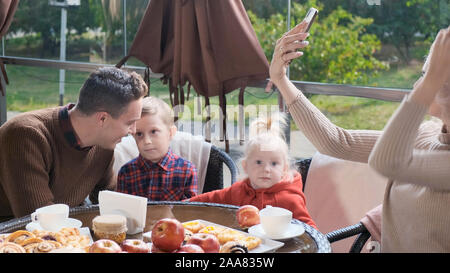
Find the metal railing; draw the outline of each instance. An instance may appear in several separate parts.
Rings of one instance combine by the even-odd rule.
[[[396,102],[401,101],[405,94],[411,91],[407,89],[383,88],[358,86],[339,84],[320,83],[316,82],[293,81],[294,85],[305,93],[314,94],[329,95],[348,96],[368,98]],[[92,72],[101,67],[110,66],[115,66],[112,64],[100,64],[83,62],[65,61],[20,57],[2,56],[1,58],[5,64],[12,65],[32,66],[88,72]],[[0,126],[6,121],[7,105],[6,96],[0,96]],[[123,69],[135,71],[143,75],[146,68],[142,66],[133,66],[123,65]],[[250,86],[255,87],[264,88],[268,81],[264,81],[259,84]],[[158,78],[162,77],[162,74],[156,73],[150,73],[150,78]],[[2,78],[1,84],[2,83],[7,94],[7,86]]]

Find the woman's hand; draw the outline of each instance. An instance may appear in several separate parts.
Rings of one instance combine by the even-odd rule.
[[[309,33],[304,32],[306,28],[307,24],[304,20],[302,22],[286,33],[279,39],[277,40],[274,51],[271,63],[269,72],[271,81],[276,84],[281,80],[286,77],[286,69],[292,60],[299,57],[303,55],[303,52],[297,51],[298,49],[306,47],[308,45],[308,41],[303,41],[308,37]]]
[[[430,53],[424,66],[424,70],[425,74],[415,83],[411,98],[417,102],[426,105],[430,105],[434,100],[437,93],[443,88],[445,84],[450,84],[450,26],[449,28],[440,30],[435,39],[430,49]]]
[[[437,35],[435,41],[434,41],[430,51],[430,55],[428,59],[428,62],[425,67],[424,81],[434,84],[439,90],[450,78],[450,26],[446,29],[441,29]]]

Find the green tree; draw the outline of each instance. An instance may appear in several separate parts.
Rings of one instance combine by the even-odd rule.
[[[250,10],[254,13],[259,17],[261,18],[268,19],[272,14],[276,13],[280,13],[285,14],[287,11],[287,7],[288,1],[286,0],[244,0],[243,3],[246,9],[246,10]]]
[[[381,0],[379,5],[369,5],[368,1],[344,0],[339,1],[331,0],[321,0],[325,8],[324,12],[329,14],[339,6],[355,15],[363,17],[369,17],[374,19],[374,23],[367,27],[367,32],[376,34],[383,44],[389,44],[394,46],[400,58],[404,63],[409,64],[414,57],[411,53],[411,49],[419,43],[425,42],[427,48],[440,28],[448,27],[450,20],[450,0]]]
[[[24,33],[24,35],[37,35],[41,40],[40,58],[57,57],[59,54],[61,11],[59,7],[50,6],[48,1],[25,0],[21,0],[15,14],[13,21],[9,30],[10,33]],[[97,0],[81,0],[79,7],[68,8],[67,27],[69,35],[73,31],[79,34],[83,33],[88,29],[94,29],[98,22],[98,10],[102,10]]]
[[[381,48],[381,44],[375,35],[367,33],[366,28],[374,21],[370,18],[362,18],[351,14],[339,7],[325,17],[319,12],[319,15],[310,31],[311,35],[308,39],[310,45],[304,49],[304,56],[290,64],[290,78],[295,79],[300,79],[308,81],[329,82],[348,84],[367,84],[369,75],[374,76],[381,70],[388,68],[388,66],[374,57],[374,53]],[[268,60],[271,60],[275,41],[286,31],[286,20],[283,14],[274,14],[267,20],[257,17],[249,10],[249,15],[256,33]],[[315,0],[310,0],[304,5],[293,3],[291,18],[291,27],[300,23],[311,6],[317,7],[319,11],[323,8],[322,4]]]

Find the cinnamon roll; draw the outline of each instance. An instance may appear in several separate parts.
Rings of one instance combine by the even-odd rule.
[[[47,253],[51,251],[62,247],[62,245],[56,241],[46,240],[37,245],[33,250],[33,253]]]
[[[12,242],[5,242],[1,244],[0,245],[0,253],[26,253],[26,251],[22,246]]]

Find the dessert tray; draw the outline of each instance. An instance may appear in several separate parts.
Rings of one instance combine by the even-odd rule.
[[[230,240],[240,241],[247,245],[249,253],[261,253],[274,252],[278,249],[285,245],[284,243],[266,238],[262,238],[258,236],[254,236],[246,232],[242,231],[218,224],[204,220],[200,219],[196,219],[182,223],[185,228],[195,233],[210,233],[214,235],[219,238],[220,243],[223,244]],[[144,241],[151,242],[151,231],[143,234]]]
[[[85,227],[81,228],[70,227],[66,227],[57,232],[54,232],[36,229],[31,230],[18,230],[12,233],[8,233],[0,234],[0,253],[21,253],[25,252],[30,253],[65,252],[85,253],[87,248],[94,242],[90,232],[89,228]]]

